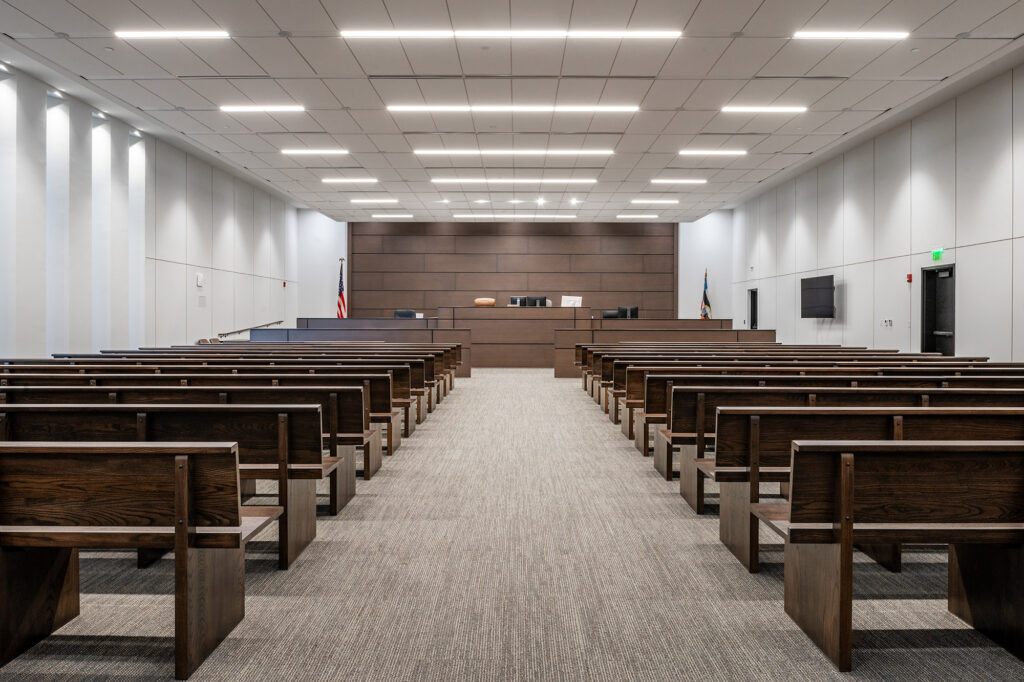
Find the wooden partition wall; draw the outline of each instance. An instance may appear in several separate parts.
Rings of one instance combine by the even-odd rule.
[[[582,295],[584,305],[596,311],[624,306],[639,306],[641,317],[676,318],[676,225],[665,223],[400,223],[349,223],[349,301],[352,317],[391,317],[395,309],[410,308],[429,316],[437,315],[437,307],[470,306],[476,297],[495,297],[501,307],[514,295],[545,295],[558,304],[562,295]]]

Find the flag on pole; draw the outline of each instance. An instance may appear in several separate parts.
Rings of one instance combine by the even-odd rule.
[[[708,295],[707,269],[705,271],[703,293],[700,309],[701,319],[712,319],[712,310]]]
[[[344,259],[339,259],[340,263],[340,268],[337,303],[337,318],[347,318],[347,309],[344,291]]]

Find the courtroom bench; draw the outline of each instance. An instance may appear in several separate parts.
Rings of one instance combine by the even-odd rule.
[[[36,443],[0,443],[0,486],[4,491],[4,503],[0,509],[0,588],[4,614],[0,621],[0,666],[4,665],[80,614],[79,549],[174,552],[174,667],[176,679],[187,679],[245,616],[244,549],[249,540],[283,514],[281,506],[240,506],[238,451],[234,443],[120,443],[40,442]]]
[[[949,546],[947,609],[1019,658],[1024,658],[1024,583],[1019,576],[1024,556],[1024,441],[820,441],[798,440],[791,445],[792,489],[790,504],[753,504],[751,513],[784,539],[784,610],[842,672],[852,668],[853,631],[852,620],[853,547],[910,543],[945,544]]]

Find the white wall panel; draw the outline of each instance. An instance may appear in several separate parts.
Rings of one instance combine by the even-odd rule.
[[[188,343],[186,334],[187,312],[186,266],[180,263],[158,260],[156,262],[154,287],[155,291],[154,304],[155,332],[155,343],[162,346]]]
[[[186,262],[186,157],[185,153],[161,141],[155,141],[155,203],[156,212],[154,257],[167,261]]]
[[[797,284],[798,276],[791,274],[776,277],[776,324],[777,340],[783,343],[795,343],[797,310],[794,305],[795,299],[795,288]]]
[[[284,219],[285,211],[285,205],[280,199],[270,198],[270,265],[269,276],[279,279],[283,279],[285,275],[284,271],[285,245],[285,223]]]
[[[109,295],[110,301],[108,341],[111,347],[124,348],[130,346],[132,313],[131,302],[131,267],[133,232],[135,227],[130,220],[129,197],[129,127],[117,120],[110,120],[110,230]]]
[[[334,317],[338,282],[338,258],[348,256],[348,228],[346,223],[337,222],[315,211],[300,210],[297,217],[298,253],[298,270],[301,274],[301,282],[297,292],[296,309],[298,317]],[[346,292],[351,292],[348,284],[349,270],[346,265]],[[350,309],[353,300],[348,299]]]
[[[93,350],[92,339],[92,132],[91,109],[77,100],[68,99],[69,132],[69,207],[68,230],[69,257],[68,280],[73,283],[68,292],[68,352],[84,353]]]
[[[840,266],[843,262],[843,203],[844,181],[843,158],[839,157],[818,167],[818,222],[817,245],[817,268]]]
[[[1013,160],[1013,233],[1015,237],[1024,236],[1024,68],[1019,68],[1012,71],[1013,115],[1013,148],[1012,152]]]
[[[194,343],[201,338],[210,338],[218,331],[213,329],[213,307],[212,303],[214,282],[211,269],[192,265],[188,265],[187,269],[185,287],[187,305],[186,336],[186,343]],[[199,287],[197,283],[197,275],[203,276],[203,286]],[[231,331],[227,329],[220,331]]]
[[[757,203],[759,213],[757,235],[757,275],[759,279],[776,275],[777,249],[777,193],[773,190],[762,195]]]
[[[253,198],[253,219],[254,255],[253,274],[264,278],[270,276],[272,258],[271,253],[272,249],[270,225],[270,204],[269,197],[265,192],[255,191]]]
[[[234,268],[235,234],[235,199],[234,178],[225,172],[218,169],[212,169],[211,177],[212,241],[212,250],[211,263],[213,268],[229,271]]]
[[[15,245],[17,256],[14,266],[16,287],[14,329],[14,352],[19,355],[30,355],[46,348],[46,228],[45,224],[46,204],[46,86],[38,80],[22,76],[17,82],[17,97],[15,155],[15,173],[4,180],[15,186],[14,202],[15,206],[14,221]]]
[[[874,245],[874,258],[883,259],[909,253],[911,248],[911,128],[909,122],[876,138],[874,146],[874,218],[873,223]]]
[[[956,232],[956,142],[956,102],[952,100],[912,120],[911,177],[912,206],[911,211],[912,241],[912,252],[920,252],[943,246],[955,246]]]
[[[796,204],[795,218],[791,232],[795,245],[795,272],[804,272],[812,270],[817,267],[817,239],[818,205],[817,172],[813,170],[800,176],[796,180],[795,194]]]
[[[215,269],[211,270],[209,300],[212,310],[211,316],[212,322],[212,335],[229,332],[240,327],[235,324],[234,290],[235,274],[227,271]]]
[[[873,277],[874,289],[874,314],[870,322],[874,332],[874,341],[872,345],[877,348],[893,348],[908,352],[912,350],[911,335],[911,300],[912,284],[906,282],[906,274],[911,272],[911,258],[906,256],[875,261]],[[891,326],[882,322],[892,320]]]
[[[841,306],[840,312],[842,331],[842,342],[846,345],[872,347],[874,343],[873,327],[874,307],[874,294],[873,290],[874,274],[874,263],[869,261],[845,266],[843,269],[841,289],[842,301],[837,294],[837,305]]]
[[[870,142],[854,149],[844,155],[843,174],[843,199],[841,203],[843,210],[843,260],[845,264],[861,263],[873,260],[874,254],[874,143]]]
[[[254,261],[254,244],[253,211],[254,188],[246,183],[235,180],[235,221],[234,272],[252,273]]]
[[[17,251],[16,230],[16,184],[12,182],[0,183],[0,292],[5,292],[0,297],[0,351],[5,357],[15,353],[15,297],[8,292],[15,292]],[[12,78],[2,78],[0,82],[0,177],[14,178],[16,173],[17,82]]]
[[[186,163],[186,262],[200,267],[212,267],[213,236],[213,195],[212,170],[210,166],[193,156],[188,156]]]
[[[234,288],[235,300],[235,327],[240,329],[262,323],[255,319],[255,304],[254,299],[255,289],[252,275],[240,273],[235,273],[234,278],[235,284]]]
[[[1006,73],[958,97],[956,119],[956,245],[960,246],[1010,238],[1012,234],[1013,179],[1012,172],[1012,82],[1010,74]]]
[[[1024,362],[1024,277],[1019,273],[1024,273],[1024,238],[1013,239],[1013,251],[1012,255],[1014,272],[1012,297],[1013,303],[1013,326],[1012,331],[1013,337],[1012,358],[1013,362]]]
[[[777,188],[776,195],[776,273],[780,275],[789,274],[795,271],[796,245],[794,234],[794,228],[796,205],[795,182],[789,181]]]
[[[997,361],[1007,361],[1011,360],[1012,338],[1012,300],[1013,250],[1009,242],[994,242],[957,248],[956,273],[956,353],[962,355],[986,355]]]

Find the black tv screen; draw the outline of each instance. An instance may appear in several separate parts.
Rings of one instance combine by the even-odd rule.
[[[833,318],[835,313],[834,298],[834,275],[801,279],[801,318]]]

